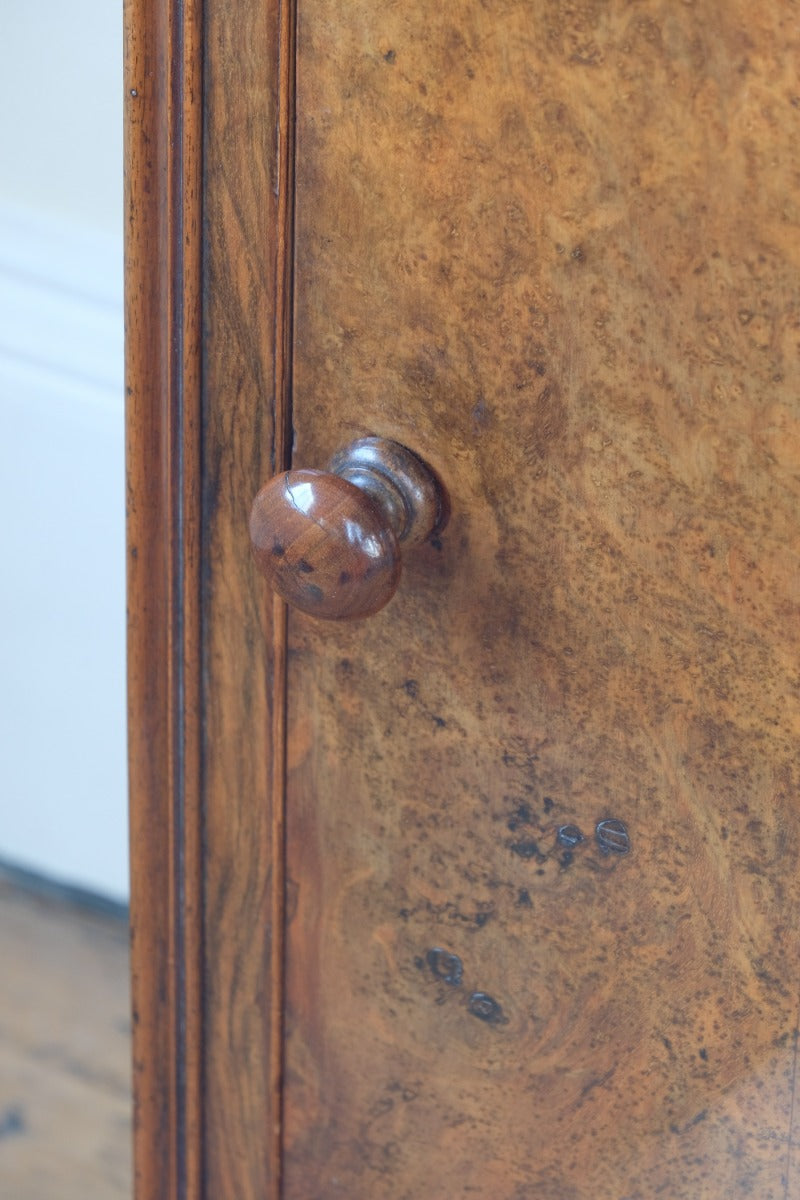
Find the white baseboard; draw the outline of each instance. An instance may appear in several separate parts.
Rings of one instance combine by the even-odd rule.
[[[56,221],[49,216],[0,206],[0,512],[0,559],[4,564],[0,595],[0,857],[65,882],[122,899],[127,895],[127,829],[125,751],[125,685],[123,347],[121,240]]]

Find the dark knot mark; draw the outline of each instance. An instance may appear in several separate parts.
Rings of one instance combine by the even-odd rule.
[[[316,603],[321,603],[325,598],[323,590],[315,584],[309,584],[303,584],[303,591],[309,600]]]
[[[509,844],[509,850],[516,855],[523,859],[528,860],[535,858],[541,862],[545,861],[546,856],[541,853],[538,843],[532,839],[525,839]]]

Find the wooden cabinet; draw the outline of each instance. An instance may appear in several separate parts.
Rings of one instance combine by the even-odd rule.
[[[129,0],[127,45],[131,774],[138,1200],[467,1200],[718,1200],[800,1196],[800,1166],[793,1146],[798,1014],[798,657],[800,468],[797,13],[777,0],[566,4],[549,0],[468,0],[441,6],[319,0]],[[364,433],[393,438],[425,457],[448,487],[453,513],[446,531],[409,558],[397,597],[369,620],[339,624],[286,613],[255,574],[247,543],[247,513],[258,486],[289,461],[314,468]]]

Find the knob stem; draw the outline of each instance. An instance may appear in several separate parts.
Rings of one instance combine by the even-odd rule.
[[[384,514],[399,541],[411,546],[423,542],[444,528],[449,512],[446,495],[440,481],[424,461],[402,444],[378,437],[365,437],[355,441],[335,454],[329,464],[328,470],[348,480],[369,494]]]

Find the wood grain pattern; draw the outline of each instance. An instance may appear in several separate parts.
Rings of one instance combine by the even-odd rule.
[[[128,975],[128,929],[125,917],[98,915],[54,899],[32,894],[0,865],[0,960],[4,965],[0,994],[0,1183],[3,1195],[14,1200],[130,1200],[132,1175],[131,1152],[130,1022]]]
[[[127,317],[132,895],[137,1200],[229,1196],[251,1200],[279,1195],[283,889],[282,832],[284,615],[267,601],[247,555],[246,514],[258,485],[285,457],[289,376],[287,286],[290,273],[292,7],[249,0],[236,5],[130,0],[126,11]]]
[[[383,607],[393,596],[400,576],[401,564],[397,537],[380,508],[366,492],[334,474],[306,469],[282,473],[268,482],[257,495],[250,518],[250,536],[255,561],[270,586],[291,605],[318,618],[339,619],[363,618]]]
[[[254,568],[249,551],[247,520],[251,502],[263,480],[284,465],[287,451],[290,321],[285,307],[291,269],[291,82],[293,15],[290,5],[251,0],[244,3],[207,5],[205,78],[205,334],[203,343],[205,570],[203,590],[207,690],[204,715],[205,845],[205,994],[207,1014],[205,1077],[205,1196],[262,1200],[280,1195],[280,1146],[283,924],[283,771],[284,767],[285,621],[282,605],[272,600]]]
[[[126,389],[128,561],[128,693],[131,812],[131,944],[134,1062],[135,1189],[138,1198],[197,1196],[202,1179],[202,1003],[200,973],[200,783],[199,520],[200,141],[201,117],[199,5],[128,0],[125,13],[126,261]]]
[[[410,558],[404,586],[384,612],[359,625],[331,627],[294,615],[290,624],[286,1199],[445,1200],[473,1195],[509,1200],[797,1198],[798,858],[798,499],[800,464],[797,22],[796,6],[771,2],[498,3],[428,6],[306,0],[299,23],[295,410],[297,466],[321,462],[346,439],[369,432],[399,439],[433,464],[450,489],[454,516],[441,544]]]

